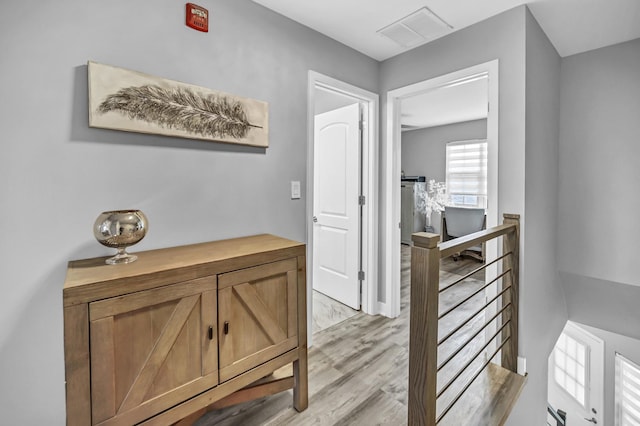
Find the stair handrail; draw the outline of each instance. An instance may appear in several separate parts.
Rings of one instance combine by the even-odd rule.
[[[520,216],[516,214],[505,214],[503,224],[458,238],[440,243],[440,235],[423,232],[412,234],[411,263],[410,333],[409,360],[408,407],[408,425],[419,425],[434,426],[441,420],[500,350],[501,352],[501,366],[513,372],[517,372],[518,334],[519,254],[519,224]],[[437,373],[452,357],[448,357],[446,361],[438,365],[438,346],[455,333],[456,329],[442,339],[438,340],[438,321],[452,310],[439,314],[439,294],[460,282],[470,275],[502,259],[502,272],[496,280],[500,279],[502,287],[496,296],[470,317],[467,322],[500,298],[501,308],[480,330],[483,330],[495,319],[499,317],[501,325],[483,348],[441,389],[437,391]],[[440,260],[499,237],[503,239],[502,255],[452,284],[440,290],[439,284]],[[461,391],[439,415],[436,414],[436,402],[438,398],[487,347],[498,335],[501,340],[497,348]],[[469,342],[469,338],[461,347],[454,351],[453,357]],[[476,292],[487,287],[488,283]]]

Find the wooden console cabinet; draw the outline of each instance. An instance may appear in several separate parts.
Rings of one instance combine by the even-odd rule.
[[[106,265],[103,258],[70,261],[63,291],[67,425],[152,425],[189,424],[209,410],[293,388],[294,407],[300,412],[308,406],[305,252],[304,244],[269,235],[254,236],[136,253],[139,259],[132,264]],[[275,371],[292,364],[292,374],[283,376]]]

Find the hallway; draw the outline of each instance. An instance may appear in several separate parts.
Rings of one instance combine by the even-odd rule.
[[[299,414],[292,407],[291,391],[287,391],[273,396],[207,413],[195,424],[199,426],[230,425],[256,426],[261,425],[370,425],[407,424],[407,394],[410,276],[410,247],[402,245],[401,315],[393,319],[380,316],[371,316],[360,312],[348,319],[313,335],[314,346],[309,350],[309,409]],[[441,285],[445,285],[478,267],[477,261],[466,259],[456,262],[446,258],[441,264]],[[484,277],[476,277],[467,286],[478,285]],[[456,420],[445,418],[442,424],[456,424]],[[460,311],[470,311],[474,304],[472,300],[469,308]],[[445,297],[440,307],[446,306],[447,302]],[[474,319],[469,329],[473,330]],[[456,414],[454,409],[449,417]]]

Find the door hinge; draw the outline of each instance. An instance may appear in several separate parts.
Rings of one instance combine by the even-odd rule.
[[[365,280],[365,272],[363,271],[359,271],[358,274],[358,280],[362,281]]]
[[[366,197],[364,195],[360,195],[358,198],[358,202],[360,206],[361,206],[365,205],[366,201]]]

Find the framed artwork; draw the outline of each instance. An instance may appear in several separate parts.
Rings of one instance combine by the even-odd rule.
[[[145,133],[263,147],[268,147],[268,103],[261,101],[237,96],[193,85],[90,61],[88,62],[89,126],[108,129]]]

